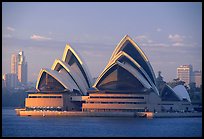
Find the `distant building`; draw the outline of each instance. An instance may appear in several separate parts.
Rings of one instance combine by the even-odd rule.
[[[18,74],[18,56],[16,54],[12,54],[11,59],[11,73]]]
[[[26,63],[24,53],[25,52],[21,51],[17,54],[12,54],[11,59],[11,73],[13,74],[17,74],[17,78],[19,82],[23,84],[27,84],[27,61]]]
[[[6,73],[8,74],[4,74],[3,79],[4,79],[5,87],[10,89],[13,88],[17,87],[18,83],[18,81],[17,74],[11,73]]]
[[[202,75],[201,70],[199,71],[195,71],[193,72],[194,82],[196,83],[196,87],[200,87],[200,86],[202,83]]]
[[[18,78],[19,82],[23,84],[27,84],[27,62],[25,60],[24,52],[22,51],[20,51],[18,55]]]
[[[189,85],[189,83],[193,82],[193,69],[192,65],[182,65],[178,67],[177,70],[177,78],[180,78],[178,79],[185,82],[185,85]]]
[[[3,88],[7,87],[5,85],[5,81],[2,77],[2,88]]]

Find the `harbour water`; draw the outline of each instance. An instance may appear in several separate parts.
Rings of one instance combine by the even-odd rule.
[[[156,118],[150,119],[144,118],[122,117],[29,117],[25,117],[17,116],[15,112],[14,108],[2,108],[2,136],[5,137],[202,137],[202,117],[186,118]]]

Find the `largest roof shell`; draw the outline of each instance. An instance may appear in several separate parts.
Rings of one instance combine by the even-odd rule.
[[[126,34],[116,47],[109,61],[109,63],[111,63],[115,56],[121,51],[123,51],[130,55],[135,61],[140,64],[152,80],[155,85],[156,85],[156,78],[152,68],[149,61],[147,57],[138,45],[127,35]]]
[[[144,53],[131,38],[127,35],[119,42],[119,43],[112,54],[112,55],[107,65],[103,71],[97,79],[93,87],[97,88],[97,86],[100,81],[106,73],[107,72],[108,72],[111,66],[115,63],[122,62],[126,63],[127,70],[134,69],[134,75],[137,74],[137,79],[140,80],[141,84],[143,82],[143,85],[147,87],[145,84],[149,84],[152,89],[153,89],[155,93],[159,95],[159,92],[156,86],[155,77],[155,75],[151,66],[147,58]],[[121,59],[126,57],[126,61],[122,61]],[[146,83],[144,84],[145,81]],[[131,48],[131,52],[130,50]]]

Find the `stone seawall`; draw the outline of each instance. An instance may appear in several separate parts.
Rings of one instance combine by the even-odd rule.
[[[45,116],[43,117],[48,116],[79,116],[92,117],[90,116],[95,117],[133,117],[134,115],[134,113],[130,112],[116,112],[118,113],[112,112],[89,112],[73,111],[64,112],[54,111],[20,111],[19,114],[21,116]]]
[[[163,118],[168,117],[166,118],[171,117],[202,117],[202,112],[193,112],[195,113],[190,112],[187,112],[183,113],[154,113],[154,116],[152,117],[157,118],[162,118],[165,117]]]
[[[201,112],[197,112],[191,113],[190,112],[186,113],[169,113],[165,112],[160,113],[144,112],[140,112],[136,113],[132,112],[91,112],[73,111],[37,111],[27,111],[23,109],[16,109],[16,114],[20,116],[45,116],[43,117],[52,116],[76,116],[93,117],[142,117],[153,118],[157,118],[179,117],[202,117],[202,113]]]

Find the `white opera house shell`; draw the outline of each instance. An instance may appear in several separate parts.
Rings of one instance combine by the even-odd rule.
[[[91,87],[92,85],[92,78],[85,63],[79,56],[74,49],[70,47],[71,46],[67,44],[64,50],[63,57],[62,55],[62,60],[58,59],[55,60],[53,64],[51,69],[41,69],[41,70],[38,77],[36,85],[36,89],[40,92],[45,91],[60,91],[67,90],[71,91],[76,90],[82,95],[86,95],[87,91],[87,89]]]
[[[166,84],[163,89],[159,92],[157,87],[156,78],[152,67],[147,57],[138,45],[126,34],[116,47],[109,61],[105,68],[94,83],[88,68],[85,63],[76,51],[71,46],[67,44],[63,54],[62,59],[56,59],[50,69],[45,68],[41,69],[37,80],[36,87],[38,94],[44,97],[41,102],[43,106],[45,100],[50,101],[42,93],[48,93],[52,94],[61,92],[61,93],[65,99],[65,94],[70,94],[66,92],[75,92],[76,96],[81,96],[81,100],[74,100],[71,93],[68,97],[70,100],[69,102],[64,99],[62,99],[60,104],[64,110],[68,110],[77,108],[83,111],[121,111],[132,112],[155,111],[168,111],[184,109],[190,109],[191,101],[187,91],[181,86],[177,86],[173,89]],[[33,106],[35,97],[31,96],[29,106]],[[80,105],[76,104],[81,101]],[[53,102],[49,102],[51,106]],[[73,105],[73,108],[69,107]]]
[[[132,39],[127,35],[119,42],[119,43],[116,47],[107,65],[101,74],[97,79],[93,87],[100,90],[107,90],[105,89],[114,90],[129,90],[131,89],[141,91],[147,89],[153,89],[155,93],[159,95],[159,91],[156,87],[156,80],[155,75],[149,61],[144,53]]]
[[[36,88],[39,92],[48,91],[62,91],[66,89],[71,91],[78,90],[81,95],[86,95],[88,89],[92,87],[96,89],[101,90],[107,89],[114,90],[118,89],[123,90],[128,88],[140,91],[147,89],[152,89],[155,93],[159,95],[159,91],[156,87],[156,82],[155,75],[149,61],[142,50],[138,46],[127,34],[120,42],[115,49],[107,65],[94,84],[93,83],[91,75],[85,63],[81,58],[71,46],[67,44],[63,53],[62,60],[56,59],[53,64],[51,69],[43,68],[40,72],[37,81]],[[127,76],[121,77],[122,74]],[[130,82],[126,82],[127,78]]]

